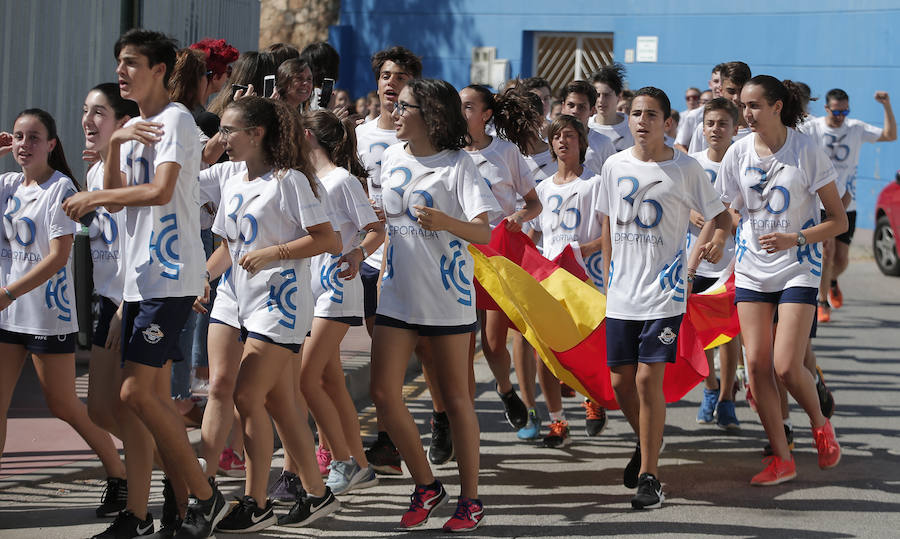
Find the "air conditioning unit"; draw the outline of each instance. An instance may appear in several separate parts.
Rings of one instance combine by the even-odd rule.
[[[470,70],[470,83],[486,85],[498,90],[510,78],[510,67],[508,59],[496,59],[497,52],[496,47],[472,47],[472,60]]]

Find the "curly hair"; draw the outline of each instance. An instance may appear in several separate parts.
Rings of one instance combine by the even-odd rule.
[[[238,111],[247,127],[262,127],[266,130],[261,143],[266,162],[276,170],[279,178],[289,169],[294,169],[304,173],[314,194],[319,196],[311,167],[303,150],[303,127],[302,120],[298,112],[282,101],[252,96],[233,101],[227,105],[226,110],[231,109]]]
[[[490,110],[498,136],[515,144],[523,155],[527,155],[529,143],[540,130],[542,123],[542,115],[534,109],[529,98],[519,91],[517,86],[513,86],[496,95],[483,85],[472,84],[465,88],[474,90],[479,96],[486,110]]]
[[[225,40],[221,39],[204,38],[200,41],[190,45],[190,48],[204,53],[207,70],[212,72],[215,77],[227,72],[227,66],[238,59],[239,55],[239,51]]]
[[[333,112],[325,110],[318,110],[305,113],[303,117],[304,128],[310,131],[329,156],[330,161],[334,164],[347,170],[354,176],[358,178],[366,189],[368,173],[364,165],[360,162],[356,148],[355,125],[348,119],[341,121]]]
[[[472,142],[468,132],[467,124],[461,110],[461,101],[457,90],[448,82],[438,79],[413,79],[406,85],[414,95],[420,109],[430,143],[437,151],[448,150],[460,150]]]
[[[190,110],[200,104],[200,83],[205,75],[206,69],[205,56],[203,52],[188,48],[177,51],[175,65],[169,80],[168,93],[170,101],[181,103]]]
[[[550,143],[550,152],[554,161],[557,161],[558,157],[554,151],[552,142],[555,136],[568,126],[573,129],[578,133],[579,147],[579,154],[580,158],[579,163],[583,164],[587,150],[589,146],[586,127],[583,123],[573,116],[569,115],[563,114],[552,122],[548,134],[548,140]]]
[[[376,81],[379,78],[382,67],[387,61],[391,61],[403,68],[408,75],[412,78],[417,78],[421,77],[422,69],[422,64],[421,59],[409,50],[401,46],[396,46],[380,51],[373,55],[371,59],[371,65]]]

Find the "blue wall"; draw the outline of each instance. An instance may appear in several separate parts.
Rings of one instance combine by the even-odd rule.
[[[462,0],[443,2],[428,0],[342,0],[340,26],[332,27],[331,40],[342,56],[340,85],[356,96],[375,88],[368,60],[373,52],[394,45],[404,45],[423,57],[424,76],[442,78],[460,87],[468,83],[472,46],[496,46],[498,58],[510,60],[512,75],[531,76],[533,31],[613,32],[616,61],[624,62],[625,48],[634,49],[637,35],[659,36],[658,63],[626,63],[629,86],[635,88],[651,84],[666,90],[676,108],[684,108],[683,91],[690,86],[705,88],[711,66],[723,61],[744,60],[756,75],[763,73],[807,82],[815,95],[822,96],[832,87],[843,87],[851,96],[852,117],[881,126],[883,122],[882,108],[872,97],[876,90],[890,91],[895,105],[900,104],[900,29],[900,2],[883,0],[844,2],[832,0],[759,1],[751,2],[635,0],[606,1]],[[878,193],[900,167],[899,142],[865,145],[861,155],[857,184],[860,228],[873,228],[873,207]],[[823,115],[822,102],[811,102],[810,111],[816,115]]]

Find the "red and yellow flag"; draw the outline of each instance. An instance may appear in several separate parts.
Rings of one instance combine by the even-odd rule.
[[[605,296],[593,286],[569,247],[556,260],[551,261],[542,256],[528,237],[521,233],[510,233],[503,227],[496,227],[489,245],[469,245],[475,261],[474,273],[478,283],[478,308],[502,310],[510,320],[511,326],[521,332],[557,378],[604,407],[618,409],[606,361]],[[715,331],[710,325],[718,323],[716,317],[705,317],[698,329],[688,313],[679,332],[678,361],[667,366],[664,387],[667,402],[676,402],[708,375],[708,366],[703,350],[705,345],[699,337]],[[723,313],[728,310],[712,300],[719,296],[709,295],[718,311]]]

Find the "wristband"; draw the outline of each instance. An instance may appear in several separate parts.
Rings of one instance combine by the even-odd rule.
[[[368,254],[365,248],[361,245],[357,246],[360,250],[362,255],[362,259],[365,260],[367,257],[368,259]]]
[[[2,287],[2,289],[5,294],[9,299],[10,301],[14,301],[18,298],[11,293],[7,287]]]
[[[206,281],[210,281],[210,273],[207,269],[205,272],[205,277]]]

